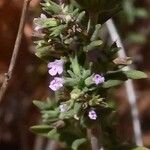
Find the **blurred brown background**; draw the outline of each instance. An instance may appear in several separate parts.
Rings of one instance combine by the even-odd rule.
[[[7,90],[6,95],[0,107],[0,150],[32,150],[36,143],[34,139],[38,138],[29,131],[29,127],[39,122],[39,112],[32,104],[32,99],[44,99],[49,93],[48,85],[49,81],[46,68],[46,64],[37,58],[34,54],[35,49],[33,45],[32,38],[32,22],[33,18],[39,15],[40,11],[39,0],[32,0],[28,14],[21,46],[17,63],[13,77],[9,86]],[[135,17],[133,22],[127,21],[128,15],[125,20],[120,18],[126,14],[122,14],[122,13],[115,17],[116,24],[122,38],[128,54],[128,56],[132,57],[134,62],[134,68],[141,70],[147,73],[150,78],[150,17]],[[17,32],[22,8],[23,0],[0,0],[0,85],[1,85],[3,78],[4,73],[7,72]],[[144,145],[150,148],[150,79],[145,80],[141,80],[134,82],[137,96],[138,100],[138,107],[140,114],[141,123],[143,136]],[[133,132],[130,111],[130,107],[126,95],[125,90],[123,85],[116,93],[116,100],[119,107],[118,109],[119,115],[119,131],[122,135],[122,139],[125,139],[129,141],[133,141]],[[141,7],[147,10],[150,9],[150,0],[138,0],[134,3],[135,7]],[[133,33],[138,33],[140,39],[136,39],[136,37]]]

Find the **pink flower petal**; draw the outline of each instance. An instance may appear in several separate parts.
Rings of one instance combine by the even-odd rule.
[[[53,68],[48,71],[51,76],[55,76],[57,74],[57,70],[54,68]]]

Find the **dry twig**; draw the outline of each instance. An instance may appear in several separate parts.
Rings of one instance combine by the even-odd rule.
[[[143,146],[142,135],[141,127],[139,118],[139,114],[137,106],[137,102],[135,101],[137,101],[134,87],[132,80],[129,80],[125,82],[125,85],[128,98],[131,108],[131,113],[132,117],[133,127],[134,132],[135,140],[136,145],[141,146]],[[107,21],[106,24],[107,27],[111,38],[113,40],[111,41],[116,41],[117,46],[121,48],[118,54],[120,58],[126,58],[126,55],[125,50],[120,37],[114,24],[112,19],[111,19]],[[125,69],[130,69],[130,67],[129,67]]]
[[[24,0],[24,3],[21,17],[19,27],[17,36],[14,47],[10,63],[8,70],[7,74],[6,72],[5,75],[0,91],[0,103],[1,103],[7,89],[9,81],[12,77],[12,76],[15,66],[18,54],[20,46],[23,33],[25,22],[25,20],[28,8],[31,0]]]

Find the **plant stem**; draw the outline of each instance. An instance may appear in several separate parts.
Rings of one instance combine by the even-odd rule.
[[[15,45],[13,51],[13,52],[10,63],[8,70],[7,74],[6,72],[5,75],[0,91],[0,103],[1,103],[7,89],[9,81],[12,77],[12,76],[15,66],[18,54],[20,46],[23,33],[25,22],[25,20],[28,8],[31,0],[24,0],[24,3],[21,17],[17,36],[15,43]]]
[[[95,129],[88,128],[87,130],[87,134],[91,142],[91,150],[99,150],[101,146],[100,147],[100,143],[98,139],[100,138],[98,138],[97,129],[93,128]]]

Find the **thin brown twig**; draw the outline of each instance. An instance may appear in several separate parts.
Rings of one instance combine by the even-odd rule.
[[[0,103],[1,103],[7,89],[9,81],[12,77],[12,76],[15,66],[18,54],[20,46],[23,33],[24,29],[25,21],[28,8],[31,0],[24,0],[24,1],[21,17],[19,27],[17,36],[14,47],[10,63],[8,70],[7,74],[6,72],[5,75],[0,91]]]
[[[128,98],[131,108],[131,113],[132,117],[133,127],[134,132],[135,140],[136,145],[143,146],[142,135],[141,127],[140,123],[139,114],[137,106],[137,101],[136,94],[132,80],[129,80],[125,82],[125,85]],[[117,46],[121,48],[119,52],[118,53],[119,57],[125,58],[126,56],[126,54],[125,49],[123,45],[119,34],[118,33],[114,23],[112,19],[109,19],[106,23],[107,28],[110,35],[112,41],[116,41]],[[132,68],[128,67],[126,69],[130,70]]]

